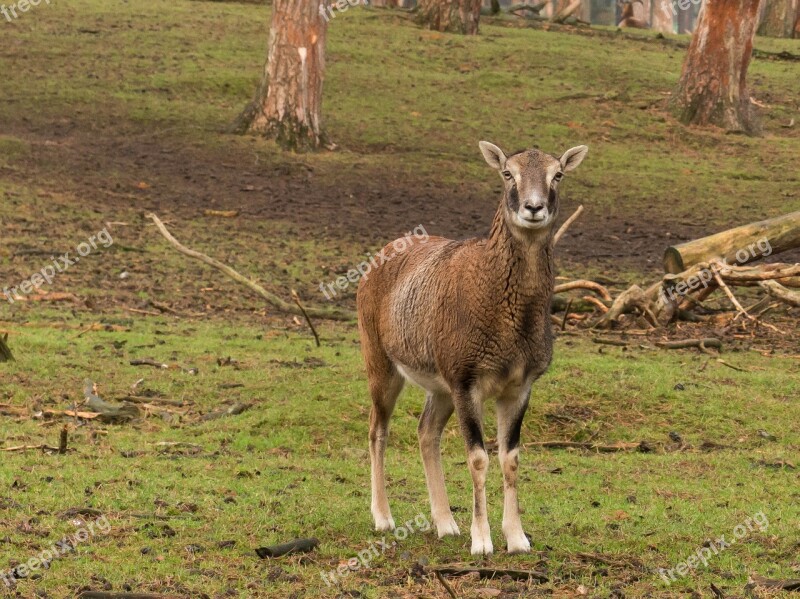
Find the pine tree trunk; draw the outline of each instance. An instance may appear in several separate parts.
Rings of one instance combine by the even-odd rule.
[[[762,20],[758,30],[758,35],[763,36],[786,38],[791,38],[793,34],[793,30],[798,10],[798,0],[767,0]]]
[[[423,26],[436,31],[460,33],[470,35],[478,34],[481,0],[419,0],[417,21]]]
[[[752,52],[760,0],[714,0],[704,4],[683,66],[681,77],[672,99],[672,109],[683,124],[715,125],[730,131],[755,134],[758,129],[746,82],[746,76]]]
[[[333,14],[327,3],[321,4],[313,0],[274,0],[270,31],[268,56],[255,98],[239,117],[233,128],[237,133],[251,132],[275,139],[280,146],[289,150],[303,150],[316,149],[326,144],[321,122],[321,109],[325,62],[324,53],[327,23]]]

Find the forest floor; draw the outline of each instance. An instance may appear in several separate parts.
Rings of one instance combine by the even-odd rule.
[[[679,76],[684,49],[650,35],[576,35],[569,29],[547,31],[486,24],[476,39],[421,31],[398,12],[357,7],[330,22],[323,116],[336,151],[284,155],[271,142],[224,133],[254,91],[265,55],[268,8],[240,3],[79,0],[38,5],[2,27],[0,127],[0,288],[13,287],[105,228],[112,239],[56,277],[43,296],[0,305],[0,335],[7,333],[17,361],[0,363],[0,448],[57,443],[63,418],[46,415],[82,402],[85,378],[110,402],[132,395],[151,399],[134,423],[72,422],[68,455],[48,455],[36,450],[2,452],[0,475],[0,575],[96,519],[97,513],[63,515],[70,507],[99,509],[110,525],[65,555],[0,593],[13,597],[73,597],[82,589],[153,592],[180,597],[448,597],[430,567],[470,562],[468,534],[440,541],[429,531],[415,531],[333,587],[321,577],[382,539],[371,530],[366,436],[369,402],[354,325],[320,322],[322,347],[316,348],[303,322],[278,314],[219,273],[175,253],[143,215],[156,211],[180,240],[231,265],[287,300],[294,287],[309,306],[329,303],[319,285],[332,282],[391,240],[422,225],[429,234],[463,238],[486,233],[499,197],[500,181],[481,158],[476,141],[485,138],[511,151],[533,145],[554,153],[585,142],[591,154],[563,186],[562,221],[581,203],[587,209],[558,246],[559,276],[596,278],[617,290],[658,279],[665,246],[800,208],[800,125],[800,69],[797,62],[755,58],[748,77],[764,123],[764,136],[752,139],[711,129],[684,129],[666,112],[667,95]],[[505,555],[500,530],[502,500],[499,467],[490,469],[490,515],[497,552],[481,566],[544,571],[547,582],[449,578],[459,597],[596,596],[712,596],[711,585],[741,596],[750,576],[800,578],[800,350],[796,311],[780,308],[765,316],[776,330],[739,323],[698,332],[724,338],[723,361],[692,351],[657,350],[655,340],[699,334],[684,324],[644,337],[620,336],[626,347],[596,345],[588,334],[569,329],[558,337],[554,365],[537,386],[523,433],[524,442],[641,443],[641,449],[608,453],[529,446],[522,459],[521,501],[534,550],[529,556]],[[423,394],[410,389],[396,411],[387,465],[390,497],[397,522],[423,521],[429,513],[415,430]],[[469,530],[470,483],[458,432],[451,422],[444,443],[445,466],[456,519],[465,533]],[[669,584],[660,577],[713,539],[747,531],[728,548]],[[253,549],[307,535],[319,538],[321,547],[306,556],[261,561]],[[757,40],[757,49],[799,53],[798,41]],[[167,370],[129,364],[143,357],[170,364]],[[354,284],[332,301],[353,308]],[[209,420],[209,413],[237,405],[243,413]],[[206,215],[206,210],[235,210],[233,219]]]

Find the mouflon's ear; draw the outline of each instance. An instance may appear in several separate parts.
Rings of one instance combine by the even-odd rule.
[[[586,156],[588,152],[588,147],[584,145],[569,149],[565,152],[560,159],[561,166],[564,172],[572,171],[578,167]]]
[[[492,167],[498,170],[502,170],[505,166],[506,156],[502,150],[498,146],[486,141],[479,141],[479,147],[487,163]]]

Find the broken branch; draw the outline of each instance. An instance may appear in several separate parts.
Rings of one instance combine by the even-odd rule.
[[[302,310],[296,306],[283,300],[276,295],[271,293],[258,284],[242,275],[230,267],[221,262],[202,253],[187,247],[178,242],[167,229],[162,221],[155,214],[151,213],[146,216],[153,221],[163,237],[182,254],[194,258],[219,270],[232,279],[244,285],[267,301],[272,307],[281,312],[302,316]],[[356,314],[349,310],[334,308],[308,308],[307,312],[309,316],[325,319],[350,321],[356,319]]]
[[[562,225],[554,236],[553,241],[553,245],[556,245],[564,234],[577,218],[580,216],[584,209],[583,205],[580,205],[576,210]]]

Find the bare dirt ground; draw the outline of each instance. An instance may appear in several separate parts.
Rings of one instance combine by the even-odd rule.
[[[237,224],[244,232],[255,220],[289,221],[299,239],[314,240],[323,237],[358,239],[376,249],[420,219],[435,226],[437,235],[460,238],[486,234],[497,200],[464,188],[456,190],[431,187],[387,173],[380,177],[367,177],[354,169],[332,184],[301,163],[294,166],[257,164],[252,153],[219,147],[185,147],[177,140],[157,134],[128,137],[118,133],[83,131],[72,123],[62,129],[38,131],[19,127],[12,134],[33,143],[35,150],[25,164],[26,172],[17,178],[21,184],[35,180],[56,180],[59,188],[53,192],[67,192],[81,198],[81,204],[110,214],[122,210],[154,211],[188,219],[205,209],[238,210],[241,217]],[[595,212],[583,218],[560,243],[559,252],[567,264],[575,266],[590,264],[594,270],[630,270],[651,274],[660,270],[660,254],[670,242],[694,238],[698,223],[627,218]],[[116,182],[121,172],[129,182],[148,181],[148,189],[122,188]],[[576,205],[568,201],[562,206],[561,221],[570,215]]]

